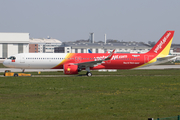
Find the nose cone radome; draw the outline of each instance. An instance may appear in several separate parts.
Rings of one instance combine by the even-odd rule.
[[[3,65],[7,67],[9,67],[9,63],[8,65],[9,61],[10,60],[4,60]]]
[[[7,62],[6,63],[6,59],[3,63],[4,66],[6,66]]]

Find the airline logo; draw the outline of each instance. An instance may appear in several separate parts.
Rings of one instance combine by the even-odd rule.
[[[163,39],[157,46],[154,51],[155,53],[159,53],[158,52],[166,42],[169,37],[171,34],[169,31],[167,34]]]
[[[127,55],[113,55],[111,59],[111,60],[114,59],[127,58]],[[98,57],[94,57],[94,61],[103,60],[109,56],[100,56]]]
[[[106,56],[100,56],[98,57],[94,57],[94,61],[103,60],[108,57]]]
[[[111,60],[114,59],[120,59],[127,58],[127,55],[113,55],[111,59]]]

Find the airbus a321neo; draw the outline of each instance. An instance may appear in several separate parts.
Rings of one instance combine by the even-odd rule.
[[[29,69],[62,69],[64,70],[64,74],[72,75],[73,74],[77,74],[82,70],[86,70],[87,72],[87,76],[92,76],[92,74],[89,70],[108,69],[132,69],[149,65],[153,65],[163,63],[171,60],[177,58],[174,56],[169,55],[169,53],[174,33],[174,31],[166,31],[166,32],[155,45],[149,52],[145,53],[113,53],[116,51],[114,50],[110,53],[23,53],[14,55],[5,60],[3,63],[4,66],[12,68]]]

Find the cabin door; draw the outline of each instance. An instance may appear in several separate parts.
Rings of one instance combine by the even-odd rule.
[[[148,63],[149,61],[149,57],[150,56],[146,55],[144,57],[144,63]]]
[[[20,63],[25,63],[25,57],[26,56],[22,55],[21,54]]]

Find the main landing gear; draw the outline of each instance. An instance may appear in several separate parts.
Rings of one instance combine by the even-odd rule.
[[[92,75],[91,71],[90,73],[90,68],[88,66],[86,69],[87,73],[85,74],[89,77],[93,76]]]
[[[86,74],[88,77],[92,76],[92,73],[91,72],[87,72]]]

